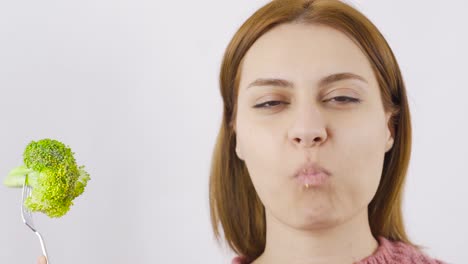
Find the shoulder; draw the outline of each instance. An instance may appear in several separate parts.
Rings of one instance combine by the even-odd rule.
[[[423,252],[417,248],[409,244],[399,241],[392,241],[383,237],[378,238],[379,243],[379,247],[373,255],[358,262],[358,264],[395,264],[399,263],[404,264],[408,263],[415,264],[445,264],[445,262],[432,258],[427,255]]]

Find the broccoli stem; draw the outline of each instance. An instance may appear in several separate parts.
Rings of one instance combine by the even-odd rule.
[[[33,170],[27,168],[27,167],[23,165],[15,168],[11,170],[4,181],[4,185],[8,187],[16,188],[20,188],[23,186],[25,179],[26,175],[32,172]]]

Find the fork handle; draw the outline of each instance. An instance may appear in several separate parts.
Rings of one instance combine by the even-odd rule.
[[[39,239],[41,246],[43,255],[45,256],[47,260],[47,264],[51,264],[48,256],[47,253],[46,247],[43,239],[40,233],[36,231],[37,232],[35,232]]]

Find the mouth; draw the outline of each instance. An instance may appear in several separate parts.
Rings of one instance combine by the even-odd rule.
[[[310,187],[318,187],[323,185],[327,182],[331,175],[330,172],[320,166],[317,163],[311,162],[306,163],[297,170],[294,176],[295,179],[299,184],[307,189]]]

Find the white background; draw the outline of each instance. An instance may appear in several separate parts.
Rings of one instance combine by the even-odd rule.
[[[36,225],[45,236],[52,264],[107,263],[230,263],[231,254],[224,245],[220,247],[214,242],[209,220],[208,197],[208,177],[211,155],[220,122],[222,105],[218,85],[218,74],[224,49],[236,30],[253,12],[268,1],[238,0],[161,1],[149,0],[0,0],[0,173],[2,180],[10,169],[21,164],[23,147],[30,141],[48,137],[61,140],[71,147],[79,164],[85,164],[92,178],[84,194],[75,200],[75,205],[67,215],[59,219],[50,219],[40,213],[35,216]],[[413,156],[408,177],[404,207],[408,231],[414,242],[426,246],[429,254],[454,263],[468,263],[468,204],[467,180],[468,134],[468,88],[466,84],[468,54],[467,1],[408,1],[354,0],[354,4],[374,22],[384,34],[397,56],[407,85],[414,126]],[[0,262],[5,263],[34,263],[40,252],[38,240],[22,222],[20,216],[20,190],[0,186]]]

